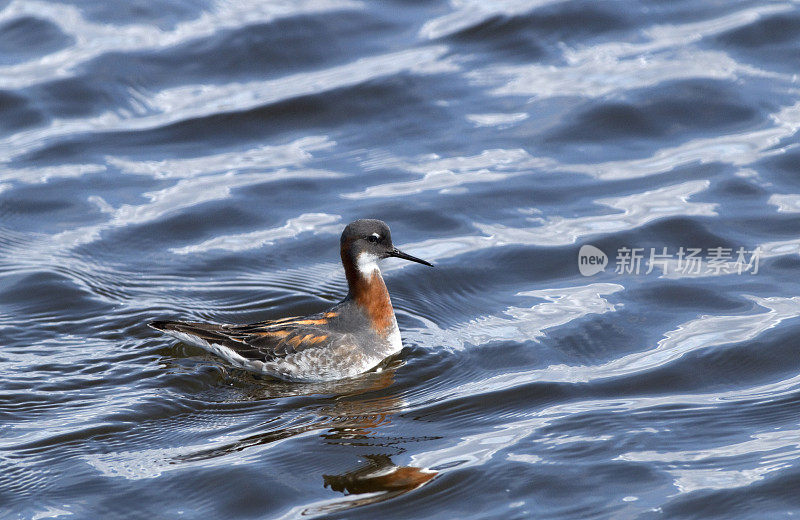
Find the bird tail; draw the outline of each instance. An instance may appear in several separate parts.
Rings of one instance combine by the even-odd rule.
[[[201,346],[205,348],[209,343],[222,343],[227,339],[227,335],[221,330],[219,325],[197,322],[165,321],[153,321],[147,325],[156,330],[173,336],[182,341]]]
[[[148,323],[148,326],[154,329],[162,332],[166,332],[170,330],[176,330],[174,327],[182,322],[171,321],[159,320]]]
[[[248,355],[249,347],[241,342],[232,339],[229,332],[220,325],[198,322],[164,321],[155,321],[148,324],[151,328],[167,334],[185,343],[199,347],[226,360],[235,366],[260,372],[261,368],[254,369]]]

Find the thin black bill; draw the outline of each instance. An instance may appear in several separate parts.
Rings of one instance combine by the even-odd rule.
[[[415,262],[423,264],[428,266],[433,267],[433,264],[419,258],[412,256],[401,251],[395,248],[389,252],[389,256],[395,257]]]

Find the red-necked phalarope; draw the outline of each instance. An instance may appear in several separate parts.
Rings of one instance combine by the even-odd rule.
[[[327,311],[303,317],[294,317],[265,321],[247,325],[235,325],[172,321],[154,321],[149,326],[218,355],[237,367],[291,381],[326,381],[354,376],[375,367],[385,358],[402,350],[401,338],[392,305],[377,262],[391,256],[433,266],[428,262],[404,253],[393,246],[389,227],[380,220],[363,219],[352,222],[343,231],[340,242],[341,258],[350,291],[343,301]]]

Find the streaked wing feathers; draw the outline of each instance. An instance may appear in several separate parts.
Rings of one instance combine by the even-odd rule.
[[[222,345],[231,349],[243,357],[263,361],[273,361],[309,349],[322,347],[338,341],[342,338],[343,334],[331,331],[323,326],[337,314],[329,312],[318,316],[286,318],[245,325],[220,325],[197,322],[159,321],[149,324],[155,329],[167,332],[174,331],[194,336],[209,343]]]

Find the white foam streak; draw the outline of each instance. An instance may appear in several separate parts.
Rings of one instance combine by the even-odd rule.
[[[103,172],[107,169],[105,165],[99,164],[59,164],[61,165],[36,167],[16,168],[11,168],[6,166],[2,166],[2,180],[7,181],[15,181],[27,183],[43,183],[55,178],[77,178],[89,174]]]
[[[175,27],[169,30],[163,30],[154,25],[135,24],[115,25],[107,23],[95,23],[85,19],[79,8],[63,3],[55,3],[32,0],[13,0],[0,14],[0,23],[30,16],[53,23],[66,35],[75,40],[70,47],[20,64],[0,66],[0,75],[3,79],[3,89],[22,89],[33,85],[74,76],[82,64],[105,54],[132,51],[140,52],[164,49],[211,36],[220,32],[253,24],[269,22],[278,18],[325,11],[363,8],[363,3],[350,0],[304,0],[264,2],[259,0],[239,0],[235,2],[218,1],[212,10],[202,13],[194,19],[178,23]]]
[[[767,311],[748,315],[720,316],[707,315],[688,322],[665,334],[663,339],[652,349],[627,355],[600,365],[553,365],[546,368],[505,374],[481,381],[479,390],[472,382],[454,389],[453,394],[464,395],[489,389],[497,391],[536,381],[570,383],[584,383],[609,378],[628,377],[655,369],[677,360],[689,353],[712,347],[748,341],[775,327],[784,321],[800,314],[800,297],[786,298],[774,297],[764,298],[748,297]],[[487,322],[497,321],[489,318]],[[558,301],[552,306],[557,307]]]
[[[690,46],[705,38],[750,24],[762,17],[795,9],[789,4],[753,7],[714,19],[680,25],[658,25],[644,31],[645,42],[612,42],[573,49],[564,47],[564,66],[531,64],[491,66],[468,75],[476,84],[496,86],[492,93],[498,96],[523,95],[540,99],[560,96],[599,97],[617,94],[622,91],[655,85],[665,81],[700,78],[715,79],[733,79],[740,75],[780,78],[790,81],[791,77],[768,72],[739,63],[723,52],[706,50]]]
[[[528,96],[538,99],[567,96],[575,96],[585,98],[596,98],[616,94],[628,90],[645,88],[667,81],[702,78],[731,80],[742,74],[765,76],[769,74],[752,67],[741,64],[721,51],[688,51],[676,51],[668,56],[634,57],[622,59],[617,56],[596,55],[591,57],[583,57],[582,61],[561,67],[549,65],[498,65],[471,72],[466,76],[478,85],[499,85],[490,92],[496,96]]]
[[[229,198],[234,190],[248,186],[290,179],[332,179],[342,177],[342,173],[305,168],[303,164],[313,158],[312,152],[330,149],[335,143],[323,136],[310,136],[279,146],[266,146],[238,153],[232,152],[188,159],[175,159],[160,161],[137,161],[109,158],[108,161],[128,174],[147,175],[168,180],[175,179],[168,187],[142,194],[148,201],[141,204],[125,204],[115,207],[97,195],[88,199],[109,216],[104,222],[68,230],[27,243],[24,255],[44,264],[50,261],[54,251],[62,252],[99,239],[103,231],[156,221],[170,214],[207,202]],[[242,240],[241,236],[218,237],[219,244],[231,244]],[[269,241],[271,235],[268,229],[247,239]],[[307,219],[301,216],[293,225],[302,227]],[[311,222],[318,222],[319,218],[311,216]],[[212,242],[205,247],[215,247]],[[27,179],[32,182],[38,179]]]
[[[325,136],[308,136],[284,145],[265,145],[243,151],[239,150],[217,154],[185,159],[168,159],[156,161],[135,161],[111,156],[107,157],[108,164],[117,168],[124,173],[139,175],[148,175],[154,178],[187,178],[200,176],[212,172],[235,172],[270,169],[296,166],[312,159],[312,152],[331,149],[336,143]]]
[[[565,57],[569,63],[577,63],[598,55],[624,57],[637,57],[651,53],[676,48],[684,48],[689,45],[739,28],[751,25],[763,18],[793,11],[797,8],[790,3],[774,4],[753,5],[720,17],[682,24],[665,24],[652,26],[642,31],[644,42],[609,42],[565,51]]]
[[[686,261],[681,267],[677,259],[672,258],[665,262],[666,273],[662,273],[659,277],[670,279],[696,279],[717,276],[735,275],[740,276],[754,276],[758,274],[755,270],[756,264],[753,258],[756,254],[751,251],[758,250],[757,260],[759,265],[758,270],[762,269],[761,262],[766,259],[780,256],[800,254],[800,239],[789,239],[791,240],[763,243],[744,254],[744,261],[739,264],[735,263],[738,259],[737,249],[733,249],[733,261],[727,262],[719,270],[710,268],[707,264],[696,272],[688,268]],[[752,261],[752,267],[748,268],[747,264]]]
[[[547,300],[531,307],[508,307],[502,316],[483,316],[452,328],[448,332],[451,337],[460,338],[460,343],[483,344],[491,341],[504,340],[534,340],[543,336],[546,330],[566,324],[590,314],[600,314],[616,311],[615,305],[607,301],[604,297],[623,290],[624,286],[607,283],[597,283],[583,286],[526,291],[517,293],[517,295]]]
[[[166,472],[177,470],[185,471],[189,468],[217,467],[218,463],[213,457],[205,458],[185,459],[195,454],[211,451],[217,447],[224,447],[241,440],[232,436],[220,435],[211,443],[184,445],[174,448],[160,448],[102,453],[87,454],[82,457],[88,464],[105,477],[117,477],[132,481],[155,478]],[[268,446],[252,446],[247,450],[228,453],[226,463],[230,466],[246,464],[263,455],[264,449],[271,449],[290,439],[296,439],[315,434],[311,432],[300,432],[288,438],[272,440]]]
[[[161,126],[163,117],[175,118],[170,114],[179,114],[181,119],[248,109],[296,97],[324,92],[407,71],[423,74],[455,70],[455,65],[447,61],[439,61],[447,51],[447,46],[440,45],[412,49],[381,55],[361,58],[347,64],[318,71],[298,73],[276,79],[217,85],[203,84],[182,86],[157,92],[151,99],[152,107],[163,114],[151,122],[144,120],[136,126]]]
[[[392,197],[415,194],[432,190],[444,191],[465,184],[503,180],[530,172],[531,169],[539,169],[553,164],[552,160],[535,158],[523,149],[491,149],[474,156],[440,157],[436,155],[428,156],[412,161],[396,158],[381,157],[380,167],[390,167],[421,174],[421,179],[381,184],[369,187],[362,191],[342,194],[343,198],[356,199],[375,197]],[[367,162],[364,166],[370,169],[371,163]]]
[[[710,184],[708,180],[697,180],[625,196],[597,199],[597,203],[616,210],[616,212],[568,219],[558,218],[548,218],[539,226],[522,228],[493,224],[474,224],[486,236],[460,236],[441,238],[409,244],[408,248],[427,258],[439,260],[485,249],[514,245],[530,245],[555,247],[573,244],[580,239],[594,235],[615,233],[633,229],[658,219],[673,216],[716,216],[716,204],[688,201],[690,197],[707,189]]]
[[[441,58],[448,51],[446,46],[430,46],[359,59],[347,64],[318,71],[299,73],[276,79],[245,82],[233,82],[217,85],[205,84],[189,85],[166,89],[149,96],[147,109],[141,115],[111,110],[93,118],[77,119],[55,119],[47,127],[24,131],[0,141],[0,153],[7,159],[30,152],[50,139],[84,133],[123,131],[138,131],[158,128],[190,119],[247,110],[301,96],[324,92],[407,71],[422,74],[426,74],[454,70],[455,65]]]
[[[743,167],[768,156],[781,154],[796,144],[787,142],[784,147],[780,146],[783,141],[795,135],[800,128],[800,102],[783,108],[770,117],[775,125],[762,129],[707,138],[699,138],[675,147],[660,149],[650,157],[639,159],[615,161],[602,163],[560,165],[558,170],[585,173],[602,180],[614,180],[644,177],[671,171],[676,168],[694,163],[704,164],[716,162]]]
[[[451,0],[452,12],[429,21],[424,24],[419,33],[422,38],[435,39],[461,31],[496,16],[511,16],[528,12],[539,7],[563,2],[565,0],[494,0],[490,2],[478,0]]]
[[[496,224],[477,224],[478,228],[484,233],[503,243],[519,243],[529,245],[556,246],[574,244],[579,238],[600,233],[607,234],[630,230],[661,218],[672,216],[716,216],[716,203],[707,203],[689,202],[688,198],[709,188],[709,181],[699,180],[660,188],[630,195],[596,200],[597,203],[620,211],[615,213],[568,219],[550,218],[545,220],[541,226],[523,229],[511,228]]]
[[[297,217],[288,219],[283,226],[241,234],[216,237],[195,245],[171,249],[171,252],[178,254],[185,254],[204,253],[211,250],[242,251],[258,248],[275,242],[279,240],[292,238],[302,233],[311,232],[316,234],[338,233],[342,226],[340,222],[342,216],[323,213],[304,213]]]
[[[666,471],[675,476],[675,485],[681,493],[687,493],[702,489],[728,489],[746,486],[764,479],[769,473],[791,467],[800,456],[800,429],[763,432],[752,435],[750,439],[742,442],[696,450],[664,452],[648,451],[630,452],[620,455],[615,459],[636,462],[652,462],[665,467]],[[724,469],[732,466],[746,466],[741,469]],[[745,458],[745,462],[737,461]]]
[[[96,196],[89,198],[102,210],[109,213],[109,220],[101,224],[79,228],[58,233],[51,238],[53,242],[66,250],[98,239],[101,231],[141,224],[157,220],[167,215],[207,202],[230,198],[232,190],[252,185],[292,178],[320,178],[324,177],[335,178],[341,174],[312,170],[280,171],[272,173],[257,173],[243,174],[225,173],[182,179],[168,188],[143,194],[150,201],[140,205],[126,204],[113,208],[101,198]]]
[[[477,126],[487,126],[506,127],[525,120],[528,119],[529,115],[523,112],[524,113],[495,113],[473,114],[469,114],[465,117]]]
[[[535,434],[540,435],[544,428],[556,422],[581,413],[605,414],[622,413],[629,414],[666,406],[676,406],[697,407],[716,406],[723,402],[728,404],[743,403],[759,399],[775,399],[795,393],[800,386],[800,375],[785,380],[749,388],[740,388],[727,392],[680,394],[671,393],[667,395],[588,400],[584,400],[551,406],[534,413],[523,419],[507,423],[485,432],[464,436],[460,442],[446,448],[412,455],[410,464],[434,468],[450,465],[460,468],[488,463],[499,452],[513,446],[519,446],[520,442]],[[786,445],[794,446],[796,442],[793,433],[788,432]],[[445,397],[426,395],[428,402],[441,402]],[[482,382],[480,392],[495,388]],[[478,390],[461,388],[470,392],[462,395],[475,395]]]
[[[777,206],[778,212],[787,213],[800,213],[800,194],[774,194],[769,197],[768,203]]]
[[[786,241],[777,241],[765,243],[758,246],[762,252],[759,258],[767,258],[786,255],[796,254],[800,254],[800,239],[791,239]]]

